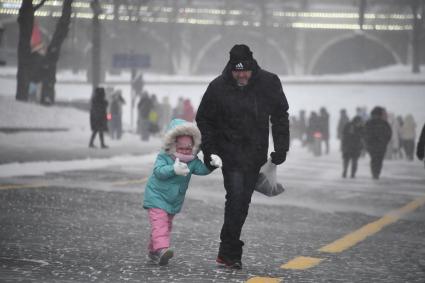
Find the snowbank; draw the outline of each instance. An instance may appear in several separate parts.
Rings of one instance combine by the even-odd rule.
[[[34,103],[28,103],[16,101],[13,97],[7,96],[9,97],[0,96],[0,127],[5,128],[25,127],[26,128],[55,128],[78,129],[82,130],[89,129],[89,113],[72,108],[55,106],[52,107],[39,105]]]

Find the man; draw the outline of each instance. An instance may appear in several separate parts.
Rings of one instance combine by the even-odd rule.
[[[386,112],[384,108],[377,106],[371,111],[371,118],[366,122],[365,127],[365,138],[366,148],[370,155],[371,161],[370,165],[373,179],[379,179],[383,164],[383,160],[385,155],[386,149],[392,135],[392,131],[390,126],[386,119]]]
[[[252,194],[259,175],[259,169],[267,160],[269,137],[269,118],[272,125],[272,133],[274,144],[274,150],[271,154],[272,162],[277,165],[284,162],[289,148],[289,133],[288,104],[278,76],[274,74],[261,69],[254,58],[248,46],[241,44],[233,47],[230,51],[230,59],[222,73],[210,83],[203,97],[197,112],[196,121],[202,135],[202,143],[201,148],[204,154],[204,161],[212,171],[216,162],[215,154],[220,157],[223,163],[222,170],[226,195],[224,221],[220,236],[221,241],[217,259],[218,264],[237,269],[242,268],[241,258],[244,242],[240,241],[241,230],[247,216]]]

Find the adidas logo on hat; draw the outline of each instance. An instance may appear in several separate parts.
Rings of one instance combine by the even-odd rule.
[[[244,70],[244,65],[242,63],[238,63],[235,67],[236,70]]]

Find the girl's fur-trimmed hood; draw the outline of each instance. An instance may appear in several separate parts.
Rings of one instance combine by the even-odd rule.
[[[194,143],[192,151],[192,154],[197,155],[201,144],[201,134],[199,129],[194,123],[186,121],[182,119],[173,119],[170,123],[164,136],[163,150],[169,154],[175,153],[176,149],[175,145],[177,136],[187,135],[192,137]]]

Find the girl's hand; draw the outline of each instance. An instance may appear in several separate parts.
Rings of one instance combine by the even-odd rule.
[[[178,175],[183,176],[187,176],[187,175],[190,171],[186,163],[180,162],[179,158],[176,158],[175,162],[173,166],[175,174]]]

